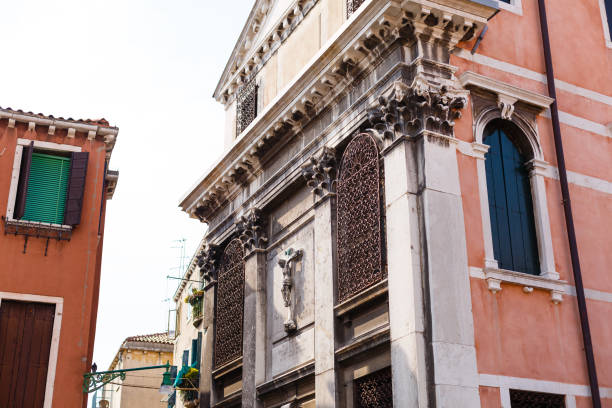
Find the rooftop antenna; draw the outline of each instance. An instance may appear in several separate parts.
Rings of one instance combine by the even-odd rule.
[[[186,238],[180,238],[182,239],[173,240],[172,242],[174,245],[170,249],[177,249],[179,253],[178,260],[178,265],[170,268],[170,273],[167,277],[166,282],[166,295],[168,292],[169,278],[174,279],[181,279],[185,271],[187,264],[188,257],[186,254]],[[164,302],[170,302],[172,301],[171,297],[164,298]]]

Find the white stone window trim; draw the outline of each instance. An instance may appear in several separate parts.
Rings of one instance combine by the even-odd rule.
[[[612,49],[612,34],[609,29],[608,19],[612,19],[612,15],[609,16],[605,5],[605,0],[599,0],[600,13],[601,15],[605,42],[607,47]],[[610,13],[612,14],[612,9]]]
[[[71,230],[73,226],[39,222],[33,222],[25,220],[18,220],[13,218],[16,198],[20,173],[21,162],[23,151],[23,147],[29,145],[34,141],[34,148],[38,150],[47,150],[51,152],[81,152],[82,148],[78,146],[40,141],[35,141],[28,139],[18,138],[15,152],[13,168],[9,191],[6,218],[9,222],[22,224],[28,226],[47,226],[69,230]]]
[[[489,290],[497,294],[501,289],[501,282],[524,285],[524,290],[529,291],[535,287],[551,291],[551,300],[555,303],[561,302],[565,281],[559,281],[559,272],[556,272],[546,193],[545,179],[549,165],[544,161],[537,130],[518,113],[514,113],[516,103],[520,102],[537,107],[542,111],[548,108],[553,100],[549,97],[516,87],[512,85],[468,71],[461,75],[460,80],[464,87],[473,87],[484,89],[497,95],[497,105],[484,109],[474,121],[474,132],[475,140],[472,144],[472,154],[477,160],[477,170],[485,254],[484,269]],[[487,186],[485,157],[490,147],[483,143],[485,127],[493,120],[501,118],[510,121],[518,126],[531,147],[534,158],[527,163],[530,168],[529,175],[532,196],[534,217],[540,265],[540,276],[500,269],[494,254]]]
[[[508,11],[522,16],[523,14],[522,0],[511,0],[511,3],[507,3],[503,1],[499,0],[497,0],[498,6],[500,9]]]
[[[0,309],[2,306],[2,300],[9,300],[55,304],[55,311],[51,342],[45,390],[44,408],[52,408],[54,385],[58,356],[62,317],[63,311],[63,298],[18,293],[4,292],[0,292]]]

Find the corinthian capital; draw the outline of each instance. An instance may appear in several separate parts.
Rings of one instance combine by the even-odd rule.
[[[221,253],[218,246],[212,244],[208,244],[200,253],[197,257],[197,264],[206,283],[210,283],[212,281],[216,279],[219,262],[220,255]]]
[[[323,196],[327,193],[334,193],[334,188],[333,184],[336,176],[336,163],[335,150],[325,146],[323,150],[319,155],[312,156],[302,168],[302,175],[306,180],[308,185],[316,195]]]
[[[245,251],[245,256],[256,250],[264,249],[268,240],[265,235],[264,226],[264,221],[261,210],[255,208],[251,208],[239,220],[238,225],[239,237],[243,244]]]
[[[431,84],[421,75],[417,75],[410,86],[400,81],[395,82],[388,96],[381,96],[378,101],[378,106],[368,111],[368,119],[372,129],[378,133],[381,138],[388,140],[393,140],[402,135],[415,135],[424,130],[451,137],[454,135],[455,120],[461,116],[460,110],[466,105],[466,97],[464,92],[444,86],[436,86]]]

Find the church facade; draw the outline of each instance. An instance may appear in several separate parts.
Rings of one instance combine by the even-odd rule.
[[[476,0],[257,0],[213,96],[226,107],[226,153],[182,200],[181,209],[210,227],[185,277],[205,282],[188,299],[197,310],[195,326],[200,334],[198,401],[200,407],[573,407],[612,406],[612,331],[606,321],[612,310],[612,280],[606,275],[612,255],[606,248],[612,237],[611,123],[612,119],[612,54],[606,1]],[[178,291],[175,300],[183,303],[185,293]]]

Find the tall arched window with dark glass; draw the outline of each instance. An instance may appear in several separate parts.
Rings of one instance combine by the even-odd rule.
[[[488,125],[485,134],[484,143],[490,146],[485,158],[487,186],[494,254],[500,268],[530,274],[539,275],[540,271],[537,239],[534,220],[533,204],[527,163],[532,157],[531,151],[518,129],[512,123],[501,120],[497,120]]]

